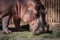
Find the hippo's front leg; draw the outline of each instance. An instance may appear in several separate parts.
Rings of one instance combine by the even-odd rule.
[[[16,15],[14,18],[13,16],[13,20],[17,30],[20,31],[20,18],[16,19]]]
[[[11,33],[11,31],[7,29],[9,28],[7,27],[8,25],[10,15],[9,17],[9,15],[2,18],[2,26],[3,32],[7,34],[7,33]]]

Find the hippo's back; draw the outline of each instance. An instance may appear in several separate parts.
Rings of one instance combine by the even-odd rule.
[[[6,10],[11,6],[14,4],[15,0],[0,0],[0,12],[2,12]]]

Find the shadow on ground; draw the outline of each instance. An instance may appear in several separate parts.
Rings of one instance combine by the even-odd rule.
[[[17,28],[8,28],[13,32],[18,32],[20,31],[20,32],[27,31],[31,31],[29,29],[29,25],[24,25],[20,27],[19,26],[19,31],[18,30]]]
[[[17,28],[8,28],[13,32],[17,32],[21,31],[20,32],[26,31],[29,31],[30,33],[29,26],[30,25],[24,25],[20,27],[19,26],[19,31],[18,30]],[[2,30],[2,26],[0,24],[0,30]]]

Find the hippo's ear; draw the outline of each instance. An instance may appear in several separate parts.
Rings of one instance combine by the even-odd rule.
[[[35,3],[31,1],[28,1],[27,3],[27,7],[34,7],[35,5]]]

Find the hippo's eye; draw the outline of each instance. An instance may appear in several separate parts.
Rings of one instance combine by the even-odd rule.
[[[33,4],[29,4],[32,6],[33,6]]]

